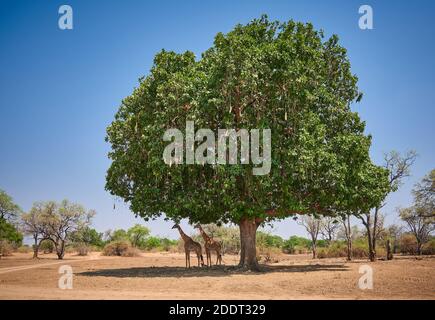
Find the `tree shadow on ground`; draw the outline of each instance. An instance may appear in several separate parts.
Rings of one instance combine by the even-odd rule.
[[[261,272],[252,272],[233,266],[214,266],[210,268],[205,267],[201,268],[197,267],[193,267],[189,269],[182,267],[172,267],[168,266],[156,267],[139,267],[96,270],[78,273],[75,275],[87,276],[127,278],[138,277],[138,278],[153,277],[220,277],[233,275],[237,274],[242,275],[259,275],[269,273],[281,272],[285,273],[306,272],[329,271],[335,272],[340,271],[348,271],[349,267],[339,264],[317,264],[313,265],[292,265],[288,266],[280,265],[261,265]]]

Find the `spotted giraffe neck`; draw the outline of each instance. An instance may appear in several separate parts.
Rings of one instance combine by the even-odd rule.
[[[208,236],[201,226],[199,228],[201,234],[203,238],[206,242],[210,241],[211,238]]]
[[[190,240],[190,236],[189,238],[183,231],[180,226],[177,226],[177,228],[179,231],[181,238],[185,241],[186,241]]]

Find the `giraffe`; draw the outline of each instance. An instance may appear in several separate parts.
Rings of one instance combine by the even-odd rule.
[[[212,265],[211,254],[212,249],[216,252],[217,256],[216,265],[219,263],[220,266],[222,263],[222,257],[221,253],[222,251],[222,247],[220,242],[213,239],[212,237],[208,236],[201,226],[200,224],[196,224],[194,228],[198,228],[205,242],[204,246],[205,246],[206,255],[207,259],[207,266]]]
[[[198,267],[200,266],[204,266],[202,251],[201,245],[197,242],[196,242],[184,233],[180,226],[176,224],[171,228],[174,229],[178,229],[180,235],[184,242],[185,255],[186,263],[186,268],[190,268],[190,251],[195,251],[196,254],[198,259]]]

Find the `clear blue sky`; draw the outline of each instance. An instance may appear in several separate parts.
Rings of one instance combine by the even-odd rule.
[[[219,31],[228,32],[236,23],[246,23],[266,12],[271,19],[311,22],[318,28],[324,29],[327,35],[338,34],[350,57],[353,71],[360,77],[359,85],[364,94],[364,100],[355,107],[367,124],[367,133],[373,134],[372,158],[381,164],[383,152],[394,150],[403,151],[414,148],[420,155],[412,171],[413,175],[398,192],[391,196],[385,209],[389,222],[397,221],[395,207],[409,205],[411,201],[410,191],[414,183],[435,166],[434,136],[435,102],[435,2],[431,1],[251,1],[44,1],[0,0],[0,188],[6,190],[24,210],[28,210],[34,201],[71,199],[97,211],[93,226],[101,231],[111,228],[127,228],[137,221],[127,207],[120,204],[113,210],[113,199],[104,189],[106,168],[110,165],[106,155],[110,147],[104,142],[106,126],[111,122],[122,98],[130,94],[139,77],[148,74],[155,53],[163,48],[179,52],[190,50],[199,55],[212,44],[214,35]],[[374,30],[360,30],[358,26],[358,7],[363,4],[371,4],[374,12]],[[58,7],[63,4],[70,4],[74,11],[74,29],[61,31],[58,27]],[[303,234],[303,230],[290,219],[275,225],[275,231],[281,235]],[[154,234],[178,237],[171,229],[171,223],[159,220],[148,223]]]

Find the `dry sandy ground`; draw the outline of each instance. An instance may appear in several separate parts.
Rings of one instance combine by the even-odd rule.
[[[237,263],[237,257],[224,255],[225,266],[215,267],[209,269],[196,267],[189,270],[184,269],[184,255],[172,253],[145,253],[138,257],[131,258],[119,257],[105,257],[96,252],[87,257],[67,255],[64,261],[57,261],[53,255],[42,255],[41,259],[36,261],[31,259],[31,254],[18,254],[0,259],[0,299],[435,299],[435,257],[428,257],[420,260],[410,257],[399,257],[392,261],[378,261],[374,263],[359,261],[348,263],[341,259],[329,259],[313,260],[304,255],[284,255],[279,263],[264,266],[264,272],[258,273],[239,271],[231,267]],[[358,289],[359,267],[366,264],[373,268],[373,289],[364,290]],[[73,289],[69,290],[58,289],[59,269],[61,265],[70,265],[73,270]]]

